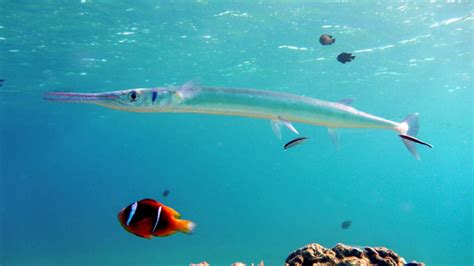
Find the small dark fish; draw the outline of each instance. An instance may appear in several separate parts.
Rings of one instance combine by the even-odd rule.
[[[323,45],[330,45],[334,43],[336,39],[332,36],[327,34],[322,34],[319,39],[319,42]]]
[[[404,266],[415,266],[422,265],[422,263],[419,263],[415,261],[410,262],[406,263],[405,262]]]
[[[433,145],[426,142],[420,140],[414,137],[408,135],[400,134],[399,136],[404,139],[414,142],[427,146],[431,148],[433,148]]]
[[[284,145],[284,150],[286,150],[297,145],[302,143],[308,139],[309,138],[303,137],[299,137],[297,138],[292,140]]]
[[[164,196],[162,197],[167,197],[169,195],[170,191],[168,190],[164,190],[162,194]]]
[[[0,79],[0,87],[2,87],[3,83],[5,80],[4,79]]]
[[[354,58],[355,60],[355,56],[354,56],[350,53],[346,53],[344,52],[342,53],[337,56],[337,60],[342,63],[345,64],[347,62],[351,62]]]
[[[351,225],[352,221],[351,223],[351,220],[346,220],[348,221],[344,221],[341,225],[341,228],[344,229],[348,229]]]

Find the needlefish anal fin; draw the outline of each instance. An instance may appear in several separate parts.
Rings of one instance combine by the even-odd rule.
[[[281,129],[281,125],[283,125],[289,129],[289,130],[298,135],[299,135],[299,133],[296,129],[292,124],[292,123],[285,119],[280,116],[278,116],[278,119],[272,120],[271,119],[271,123],[272,129],[276,137],[281,140],[282,138]]]
[[[338,151],[340,147],[339,137],[339,134],[337,130],[333,128],[328,128],[328,133],[330,137],[332,142],[335,146]],[[354,99],[350,98],[347,98],[337,101],[337,103],[347,106],[350,106],[354,101]]]
[[[337,130],[333,128],[328,128],[328,133],[330,137],[332,142],[335,146],[338,151],[340,147],[339,140],[339,135]]]

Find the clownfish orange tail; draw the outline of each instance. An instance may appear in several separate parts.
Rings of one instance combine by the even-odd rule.
[[[191,221],[187,220],[176,219],[175,221],[177,230],[183,232],[183,233],[192,234],[196,226],[196,224]]]

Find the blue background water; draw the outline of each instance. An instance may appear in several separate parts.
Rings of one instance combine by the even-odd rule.
[[[388,246],[409,260],[415,259],[434,265],[472,265],[473,165],[472,157],[473,102],[473,6],[467,1],[459,3],[323,3],[199,1],[135,1],[127,3],[113,1],[1,1],[0,13],[1,78],[7,80],[0,89],[1,201],[0,265],[181,265],[206,260],[213,265],[228,265],[234,261],[257,262],[263,259],[267,265],[282,265],[289,252],[312,241],[331,247],[339,242],[357,245]],[[284,130],[284,142],[274,138],[268,121],[242,118],[186,114],[126,113],[94,106],[44,102],[41,93],[53,90],[89,92],[180,84],[197,77],[203,85],[254,88],[289,92],[334,101],[349,97],[356,98],[355,108],[400,122],[407,113],[420,112],[420,137],[434,144],[435,150],[420,146],[421,161],[414,160],[393,132],[347,130],[341,132],[341,149],[337,152],[323,128],[295,125],[310,141],[284,153],[281,145],[295,136]],[[198,224],[195,234],[145,240],[126,233],[117,222],[116,213],[134,200],[151,197],[173,207]],[[341,52],[355,52],[356,60],[344,66],[334,59]],[[333,34],[337,40],[333,46],[321,46],[317,40],[322,33]],[[353,221],[350,229],[342,230],[339,224],[348,219]],[[167,199],[160,196],[164,188],[172,191]]]

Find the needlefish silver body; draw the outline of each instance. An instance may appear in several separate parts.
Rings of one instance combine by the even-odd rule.
[[[418,123],[418,114],[411,114],[401,122],[395,122],[360,111],[350,106],[351,100],[347,99],[337,102],[330,102],[304,96],[264,90],[198,86],[189,82],[180,87],[139,88],[127,90],[97,93],[46,92],[43,99],[52,101],[89,103],[120,110],[134,112],[160,112],[195,113],[251,117],[271,120],[273,129],[276,135],[281,138],[280,126],[285,126],[298,135],[298,132],[292,123],[295,122],[327,127],[333,141],[337,146],[338,140],[335,128],[363,128],[388,129],[397,132],[408,149],[419,160],[415,145],[417,143],[431,147],[432,145],[415,138],[419,128]]]

